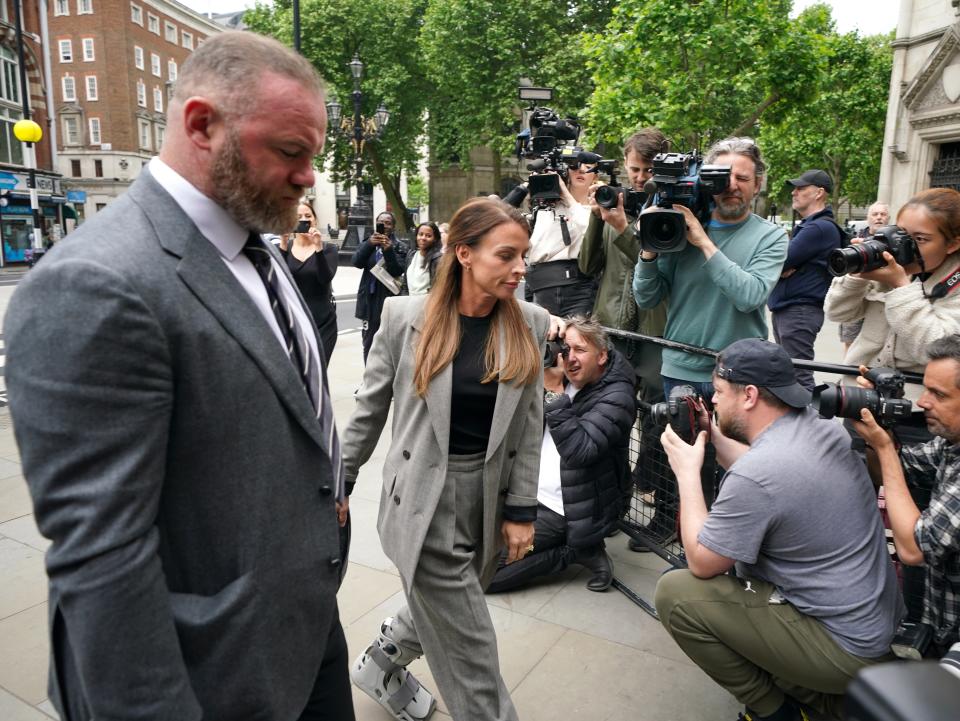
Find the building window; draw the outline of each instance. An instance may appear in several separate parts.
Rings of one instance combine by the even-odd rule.
[[[141,7],[138,5],[131,3],[131,21],[141,26],[143,25],[143,15]]]
[[[172,82],[176,81],[177,77],[178,67],[176,61],[171,58],[168,62],[168,80]]]
[[[94,38],[83,38],[82,43],[83,61],[90,62],[95,60],[95,55]]]
[[[139,106],[143,107],[147,107],[146,92],[146,88],[145,84],[142,80],[138,80],[137,85],[137,101]]]
[[[4,100],[19,106],[20,101],[18,65],[16,58],[12,51],[5,47],[0,46],[0,63],[2,63],[2,77],[0,77],[0,99]]]
[[[0,162],[20,165],[24,165],[23,146],[16,138],[13,131],[13,127],[16,121],[22,118],[22,112],[10,108],[1,108],[0,113]]]
[[[62,84],[63,102],[76,102],[76,88],[75,79],[70,76],[64,76],[62,79]]]
[[[100,159],[94,159],[94,171],[95,177],[103,177],[103,161]]]
[[[143,48],[138,46],[134,46],[134,54],[135,66],[137,69],[144,70],[144,53]]]
[[[105,203],[104,203],[99,202],[95,203],[95,208],[96,212],[99,212],[106,208],[107,204]]]
[[[163,92],[161,88],[157,86],[154,86],[153,93],[154,104],[154,108],[156,112],[163,112]]]
[[[54,16],[67,16],[70,14],[69,9],[69,0],[55,0],[54,5]]]
[[[156,144],[158,151],[162,148],[164,138],[165,134],[165,126],[157,124],[155,127]]]
[[[63,116],[64,145],[80,145],[79,117],[74,115]]]
[[[93,14],[93,0],[77,0],[77,14]]]
[[[193,34],[182,30],[182,46],[187,49],[192,50],[193,48]]]
[[[60,40],[58,44],[59,48],[60,63],[69,63],[73,61],[72,48],[72,40],[66,39],[68,40]]]
[[[147,17],[148,21],[148,31],[158,35],[160,34],[159,25],[159,17],[155,15],[148,13]]]
[[[138,120],[139,130],[139,144],[141,149],[151,150],[150,125],[148,121],[140,119]]]
[[[101,145],[101,133],[100,118],[90,118],[88,122],[89,124],[89,139],[91,145]]]
[[[97,76],[93,75],[87,75],[85,78],[86,100],[91,101],[98,101],[98,93]]]
[[[71,165],[71,173],[72,177],[81,177],[82,173],[81,166],[81,161],[78,159],[73,159],[70,161]]]
[[[178,40],[178,33],[176,25],[169,22],[165,22],[165,39],[170,42],[177,44]]]
[[[161,76],[161,61],[160,56],[154,53],[151,53],[151,71],[154,76],[159,77]]]

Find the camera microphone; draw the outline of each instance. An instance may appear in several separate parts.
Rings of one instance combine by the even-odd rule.
[[[532,162],[527,165],[527,170],[535,172],[540,172],[546,170],[547,166],[546,161],[542,159],[539,159]]]
[[[658,187],[655,181],[649,178],[644,184],[643,191],[648,197],[652,197],[658,193]]]

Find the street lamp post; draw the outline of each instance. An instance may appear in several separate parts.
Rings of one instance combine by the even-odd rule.
[[[42,139],[42,128],[31,119],[29,103],[29,90],[26,79],[25,56],[21,18],[21,0],[14,0],[15,28],[18,50],[20,88],[23,108],[23,119],[14,124],[14,136],[26,145],[26,166],[28,170],[28,183],[33,223],[33,250],[39,250],[43,248],[40,210],[36,182],[36,163],[35,144]]]
[[[329,124],[329,131],[332,137],[350,140],[354,153],[353,164],[356,193],[356,201],[350,213],[350,219],[360,222],[348,222],[348,228],[343,247],[352,247],[359,244],[360,239],[356,227],[372,214],[372,209],[365,203],[362,187],[363,153],[366,142],[379,140],[389,121],[389,111],[381,101],[372,119],[362,115],[362,109],[364,96],[361,87],[364,65],[356,53],[349,65],[353,83],[353,90],[351,94],[353,109],[352,115],[343,115],[343,108],[333,95],[326,105]]]

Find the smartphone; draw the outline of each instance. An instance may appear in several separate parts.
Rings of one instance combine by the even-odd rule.
[[[309,232],[310,226],[310,220],[300,220],[297,225],[295,232],[301,234],[305,234]]]
[[[376,223],[375,229],[377,234],[385,234],[385,227],[383,223]]]

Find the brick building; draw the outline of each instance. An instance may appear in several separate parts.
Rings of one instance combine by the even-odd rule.
[[[123,193],[162,144],[165,126],[168,91],[184,61],[200,42],[225,28],[172,0],[48,0],[51,68],[59,154],[57,166],[80,220],[105,206],[109,201]]]
[[[3,263],[24,261],[24,251],[31,247],[34,224],[29,199],[27,160],[27,148],[14,137],[13,124],[23,118],[23,102],[13,0],[0,0],[0,113],[0,236]],[[44,137],[35,147],[37,166],[36,178],[44,238],[59,237],[63,219],[63,205],[66,201],[60,185],[60,177],[53,167],[50,137],[48,131],[48,110],[41,38],[43,30],[40,13],[42,2],[23,3],[22,21],[27,98],[31,115],[44,131]]]

